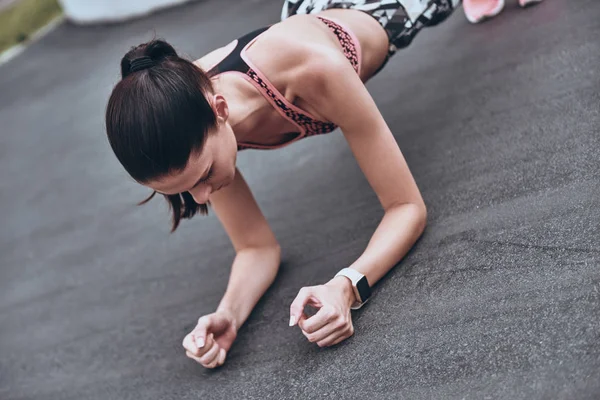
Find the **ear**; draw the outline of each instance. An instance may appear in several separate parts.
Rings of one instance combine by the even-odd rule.
[[[223,95],[219,94],[215,94],[213,97],[213,104],[214,110],[216,114],[218,123],[220,124],[224,123],[228,120],[229,114],[229,110],[227,102]]]

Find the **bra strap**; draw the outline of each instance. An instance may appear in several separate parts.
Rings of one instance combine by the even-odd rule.
[[[256,30],[245,35],[238,39],[235,49],[220,62],[209,70],[207,73],[210,78],[221,73],[232,71],[236,71],[246,74],[250,68],[242,58],[241,56],[241,52],[248,43],[268,29],[270,27],[265,27]]]

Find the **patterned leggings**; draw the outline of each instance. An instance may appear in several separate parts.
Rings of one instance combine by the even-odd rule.
[[[388,58],[398,50],[408,46],[416,35],[422,28],[435,25],[446,19],[459,4],[461,0],[328,0],[285,0],[281,16],[282,20],[297,14],[314,14],[329,9],[354,9],[362,11],[370,15],[378,21],[388,34],[389,42]]]

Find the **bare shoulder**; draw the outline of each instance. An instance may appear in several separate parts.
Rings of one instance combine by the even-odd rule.
[[[342,51],[334,47],[328,46],[316,46],[305,49],[302,55],[303,59],[296,69],[294,75],[294,79],[289,82],[295,93],[313,93],[314,95],[321,96],[325,94],[327,88],[333,85],[337,82],[341,84],[349,78],[360,82],[360,78]]]
[[[270,75],[274,73],[293,79],[299,74],[311,76],[311,71],[316,72],[322,67],[326,67],[328,62],[333,62],[337,59],[346,60],[337,42],[324,25],[313,16],[305,15],[297,15],[272,26],[249,50],[251,56],[262,68],[266,74]]]

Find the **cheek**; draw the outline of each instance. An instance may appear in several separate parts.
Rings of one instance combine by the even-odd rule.
[[[232,152],[235,153],[237,153],[237,140],[232,131],[231,133],[231,143],[230,147]]]
[[[237,143],[234,136],[233,141],[229,140],[221,143],[221,150],[219,155],[218,166],[219,171],[216,180],[230,182],[233,178],[235,174],[236,163],[237,157]]]
[[[231,181],[234,179],[236,168],[236,163],[237,149],[236,147],[236,152],[233,153],[232,157],[229,161],[229,173],[228,180]]]
[[[221,141],[219,144],[219,153],[218,157],[219,161],[219,168],[222,172],[219,173],[219,179],[225,181],[232,181],[235,174],[237,155],[237,141],[233,131],[228,131],[226,132],[222,132]]]
[[[237,144],[237,140],[236,142],[235,137],[232,133],[233,138],[233,142],[231,147],[230,160],[231,161],[229,161],[232,166],[233,171],[235,171],[235,167],[237,158],[237,151],[238,153]]]

